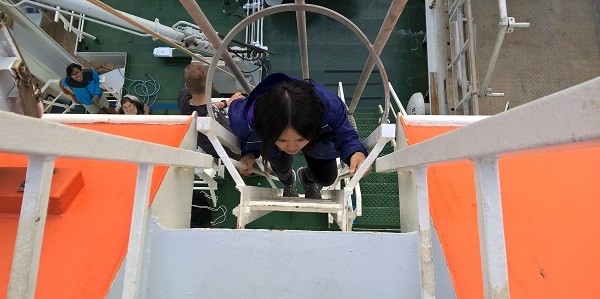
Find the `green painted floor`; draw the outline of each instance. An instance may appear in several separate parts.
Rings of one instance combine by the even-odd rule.
[[[114,30],[87,21],[85,30],[97,37],[96,41],[85,39],[80,45],[78,51],[106,52],[128,52],[126,77],[131,80],[149,80],[151,76],[161,85],[156,99],[158,104],[175,107],[178,91],[183,84],[183,70],[190,61],[187,57],[167,58],[155,58],[152,54],[154,47],[167,46],[162,42]],[[346,99],[349,103],[368,55],[367,51],[354,34],[337,22],[324,16],[307,13],[307,24],[310,77],[336,91],[338,82],[343,82]],[[404,104],[414,92],[427,92],[427,56],[426,52],[424,7],[422,1],[409,0],[381,55],[391,83]],[[356,228],[373,229],[393,229],[399,227],[397,183],[395,174],[373,174],[362,182],[364,197],[365,215],[356,221]],[[273,54],[266,65],[267,74],[281,71],[301,78],[300,56],[294,12],[272,15],[264,20],[264,43]],[[356,24],[373,43],[391,2],[382,0],[312,1],[306,3],[321,5],[340,13]],[[161,24],[170,26],[178,21],[193,22],[178,0],[170,0],[104,0],[105,3],[117,9],[151,20],[158,18]],[[324,230],[337,228],[328,226],[326,214],[278,213],[274,212],[250,224],[248,228],[294,229]],[[377,70],[371,77],[359,104],[357,116],[361,138],[365,138],[376,125],[378,117],[377,105],[383,105],[383,86]],[[233,14],[245,14],[237,1],[198,0],[197,2],[218,32],[225,34],[241,19]],[[235,227],[235,218],[230,211],[238,203],[239,195],[230,178],[226,177],[220,183],[218,194],[220,203],[228,208],[227,220],[218,227]],[[154,109],[154,114],[178,114],[177,110]],[[249,177],[246,183],[267,185],[265,181]],[[296,157],[295,168],[303,164],[301,157]],[[131,82],[127,80],[125,87]]]
[[[166,46],[163,42],[133,35],[87,21],[85,30],[98,38],[97,40],[84,39],[77,51],[106,52],[128,52],[126,78],[133,80],[149,80],[148,74],[160,84],[157,102],[175,103],[178,92],[183,83],[183,69],[191,59],[185,57],[169,58],[156,58],[151,54],[155,47]],[[367,57],[367,50],[350,31],[335,21],[324,16],[308,13],[307,18],[308,43],[311,78],[335,89],[339,80],[344,84],[346,97],[351,97]],[[404,104],[414,92],[427,93],[427,63],[426,58],[424,9],[421,1],[409,0],[381,56],[387,70],[390,80]],[[273,54],[267,64],[268,73],[283,72],[300,77],[301,71],[297,33],[295,23],[295,14],[290,12],[271,16],[264,20],[265,44]],[[369,39],[374,42],[391,1],[371,0],[323,1],[306,1],[310,4],[318,4],[339,12],[359,26]],[[105,3],[117,9],[151,20],[158,18],[161,24],[170,26],[178,21],[193,22],[180,3],[174,0],[130,0],[126,1],[106,0]],[[223,13],[223,9],[228,12],[242,14],[244,9],[235,1],[229,0],[230,5],[223,6],[223,1],[208,0],[197,1],[216,31],[226,34],[241,19],[237,16]],[[383,89],[379,75],[374,72],[367,86],[360,105],[372,106],[382,103]],[[178,111],[166,111],[173,114]],[[161,114],[165,111],[154,111]]]

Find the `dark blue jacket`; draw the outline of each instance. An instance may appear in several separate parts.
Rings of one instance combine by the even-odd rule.
[[[366,151],[359,139],[356,131],[347,119],[347,108],[344,102],[336,95],[320,84],[313,82],[315,93],[322,101],[324,108],[322,119],[322,127],[317,142],[310,148],[303,150],[304,154],[316,159],[334,159],[339,157],[348,164],[351,155],[359,151],[367,155]],[[241,155],[245,156],[249,153],[254,153],[255,157],[259,156],[262,149],[262,139],[257,131],[253,130],[252,126],[254,121],[254,109],[257,99],[275,85],[283,81],[300,80],[281,73],[275,73],[268,76],[243,100],[233,101],[229,109],[229,116],[232,130],[241,139]],[[270,160],[278,158],[281,152],[274,145],[269,156]]]

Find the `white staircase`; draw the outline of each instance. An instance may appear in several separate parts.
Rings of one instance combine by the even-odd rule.
[[[350,298],[420,298],[420,289],[418,263],[418,237],[416,232],[406,233],[339,232],[210,229],[164,229],[156,218],[149,222],[145,258],[141,266],[142,276],[139,298]],[[122,268],[107,298],[121,298]],[[453,298],[453,292],[451,288],[439,298]],[[441,273],[441,277],[449,275]]]

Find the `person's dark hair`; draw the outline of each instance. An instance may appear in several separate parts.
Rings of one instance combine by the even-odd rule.
[[[207,73],[206,67],[198,62],[192,62],[185,68],[184,73],[184,79],[185,85],[189,92],[193,94],[200,94],[205,92],[205,84]]]
[[[144,103],[138,100],[135,100],[128,97],[124,97],[120,100],[120,104],[121,104],[117,112],[119,114],[125,114],[123,108],[122,108],[124,104],[128,102],[132,103],[136,107],[137,111],[137,114],[140,115],[144,114]]]
[[[301,136],[310,142],[305,146],[309,148],[317,141],[322,122],[323,104],[316,94],[310,81],[291,80],[293,81],[284,81],[274,86],[257,100],[255,108],[255,113],[254,128],[261,136],[263,140],[263,165],[266,165],[269,153],[272,147],[285,129],[290,126]]]
[[[66,69],[66,74],[67,76],[71,76],[73,69],[80,69],[78,70],[82,71],[82,66],[76,63],[72,63],[68,65]]]

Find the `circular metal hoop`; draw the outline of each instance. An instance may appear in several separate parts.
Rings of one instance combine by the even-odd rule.
[[[384,101],[385,101],[383,114],[380,123],[384,123],[388,118],[390,106],[390,89],[388,83],[388,77],[383,64],[379,56],[376,52],[366,36],[354,23],[342,15],[332,10],[320,6],[309,4],[296,4],[292,3],[274,6],[261,10],[247,17],[234,26],[223,40],[221,45],[217,50],[207,71],[206,86],[211,86],[218,61],[224,53],[227,47],[232,41],[234,37],[253,22],[259,19],[267,16],[284,12],[295,11],[306,11],[319,14],[324,15],[337,21],[342,24],[353,32],[365,46],[375,61],[380,73],[384,89]],[[208,108],[210,114],[214,119],[213,111]]]

